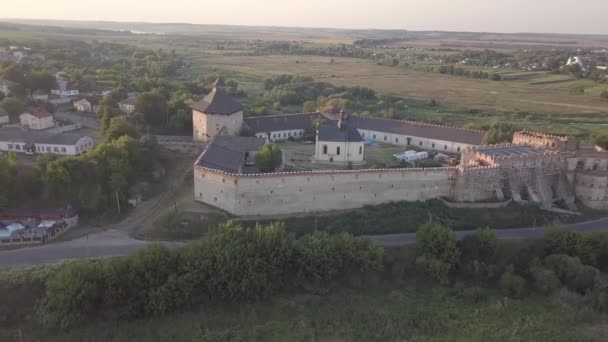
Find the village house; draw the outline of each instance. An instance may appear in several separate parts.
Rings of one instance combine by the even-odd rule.
[[[77,100],[73,102],[74,107],[80,112],[93,112],[97,113],[99,109],[100,99],[100,98],[92,96],[88,96],[86,97],[82,97]]]
[[[61,133],[63,134],[56,134],[43,131],[28,130],[16,127],[0,128],[0,151],[33,154],[54,154],[68,156],[75,156],[83,154],[94,148],[95,144],[92,138],[75,134]]]
[[[41,108],[30,108],[19,116],[20,122],[22,127],[34,130],[42,130],[54,127],[54,119],[52,114],[45,110]]]
[[[128,98],[123,100],[118,103],[119,107],[119,110],[123,113],[128,116],[131,116],[135,111],[135,102],[136,102],[134,98]]]

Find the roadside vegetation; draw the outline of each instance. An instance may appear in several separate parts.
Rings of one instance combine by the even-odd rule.
[[[583,235],[557,227],[547,229],[543,240],[520,243],[499,241],[489,228],[480,229],[461,241],[457,241],[451,229],[439,224],[423,225],[417,232],[417,244],[411,247],[384,250],[364,238],[357,238],[345,233],[333,235],[317,232],[297,238],[276,223],[247,229],[233,224],[224,226],[183,248],[170,249],[157,245],[130,256],[91,261],[68,262],[60,266],[27,271],[7,270],[0,272],[2,302],[9,302],[8,296],[29,295],[26,305],[3,306],[5,321],[0,330],[5,341],[20,336],[32,341],[45,335],[45,340],[75,341],[87,336],[86,340],[179,340],[226,341],[260,339],[279,342],[288,336],[295,341],[305,341],[312,337],[353,341],[408,339],[439,341],[449,337],[457,341],[480,341],[500,336],[526,341],[551,339],[559,341],[601,339],[603,332],[597,328],[606,322],[608,287],[603,272],[608,266],[608,233]],[[524,328],[522,320],[532,320]]]

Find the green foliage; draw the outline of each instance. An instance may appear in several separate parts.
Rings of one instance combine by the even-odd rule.
[[[273,172],[278,167],[282,164],[282,152],[278,145],[274,144],[267,144],[260,149],[255,155],[255,160],[257,168],[262,172]]]
[[[601,97],[605,99],[608,99],[608,89],[604,89],[606,90],[603,90],[600,94]]]
[[[46,295],[39,312],[41,320],[44,325],[61,329],[66,329],[70,327],[81,323],[86,320],[86,316],[96,313],[99,309],[103,296],[103,280],[97,264],[84,261],[76,261],[66,265],[54,274],[49,277],[46,282]]]
[[[112,141],[117,139],[123,136],[126,136],[137,139],[139,136],[134,126],[128,121],[126,117],[121,116],[111,118],[109,127],[104,131],[104,136],[107,141]]]
[[[546,246],[546,254],[565,254],[571,256],[579,256],[582,254],[583,242],[583,236],[579,233],[567,229],[563,227],[554,226],[546,229],[544,239]]]
[[[597,280],[599,280],[599,271],[591,266],[583,265],[579,258],[561,254],[551,255],[545,258],[544,263],[547,268],[553,271],[563,284],[567,286],[570,290],[584,293],[593,289]]]
[[[487,227],[482,229],[477,229],[474,234],[467,236],[457,244],[461,253],[460,258],[460,267],[465,274],[475,279],[480,280],[490,279],[495,275],[496,265],[498,257],[498,240],[493,230]]]
[[[297,282],[301,284],[310,285],[317,287],[330,284],[352,270],[378,270],[382,269],[383,249],[366,238],[356,237],[346,233],[331,235],[325,232],[315,232],[298,240],[293,259]]]
[[[532,277],[534,288],[538,291],[544,294],[548,294],[552,293],[560,288],[561,284],[560,280],[553,271],[544,267],[540,266],[533,266],[530,271]]]
[[[417,267],[423,272],[432,278],[444,284],[448,282],[449,273],[454,269],[458,261],[459,253],[457,246],[456,239],[451,229],[439,224],[428,224],[421,227],[416,234],[416,247],[418,255],[416,262]]]
[[[0,101],[0,106],[2,106],[6,112],[10,115],[12,121],[15,121],[19,115],[23,113],[26,107],[26,103],[14,97],[7,97]]]
[[[315,101],[305,101],[303,105],[303,112],[308,113],[313,112],[317,110],[317,105]]]
[[[125,258],[113,258],[92,262],[82,262],[70,264],[47,279],[47,293],[40,309],[42,319],[50,327],[67,328],[95,318],[106,310],[113,310],[122,318],[130,318],[154,316],[176,311],[201,301],[203,297],[222,302],[239,302],[264,299],[284,289],[286,285],[331,281],[350,272],[380,270],[383,264],[383,250],[368,240],[345,234],[333,236],[323,233],[319,233],[296,242],[293,235],[286,232],[282,224],[274,224],[247,229],[235,224],[228,224],[220,227],[203,238],[180,249],[169,249],[160,245],[154,245]]]
[[[252,229],[246,229],[236,225],[224,225],[204,239],[191,245],[185,252],[187,263],[199,270],[199,283],[208,293],[217,298],[233,301],[265,298],[273,294],[283,286],[293,251],[293,237],[285,231],[281,224],[272,224],[268,226],[257,226]]]
[[[141,115],[142,115],[146,123],[151,126],[159,126],[165,124],[167,121],[166,99],[159,91],[150,91],[138,94],[135,104],[135,111]]]
[[[489,144],[494,144],[504,142],[511,142],[514,133],[516,128],[509,124],[501,121],[502,122],[496,122],[492,124],[489,128],[487,132],[487,139]]]
[[[512,298],[522,298],[526,291],[527,284],[526,280],[522,277],[513,273],[510,271],[506,271],[501,277],[499,283],[500,287],[504,294]]]

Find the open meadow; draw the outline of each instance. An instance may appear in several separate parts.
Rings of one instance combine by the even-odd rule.
[[[262,78],[285,74],[294,74],[313,77],[315,80],[326,81],[336,85],[357,86],[368,87],[380,92],[423,101],[435,100],[456,110],[468,110],[475,109],[494,112],[527,112],[531,114],[608,114],[608,101],[597,96],[593,96],[593,92],[577,95],[570,92],[574,86],[593,87],[603,87],[588,80],[578,80],[570,82],[540,84],[536,85],[526,81],[503,81],[479,80],[417,71],[406,68],[376,65],[369,61],[362,59],[313,56],[288,56],[284,55],[264,56],[231,56],[206,54],[194,59],[202,66],[232,73],[237,72],[247,75],[254,75]]]

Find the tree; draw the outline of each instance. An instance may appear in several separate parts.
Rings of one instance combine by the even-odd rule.
[[[305,101],[303,105],[303,112],[308,113],[315,112],[317,108],[316,103],[315,101]]]
[[[272,172],[278,167],[282,164],[282,152],[278,145],[274,144],[268,144],[264,146],[256,153],[255,158],[257,168],[262,172]]]
[[[18,83],[22,85],[25,83],[25,79],[24,72],[21,66],[20,66],[16,64],[12,64],[7,67],[4,70],[2,74],[2,78]]]
[[[487,139],[489,144],[494,144],[504,142],[511,142],[515,128],[511,125],[507,123],[500,121],[502,122],[496,122],[491,125],[487,133]]]
[[[393,120],[397,118],[397,116],[396,112],[394,108],[389,108],[389,110],[384,114],[384,118]]]
[[[134,138],[138,138],[138,134],[135,128],[127,119],[127,118],[123,116],[111,118],[109,128],[105,132],[105,138],[108,142],[119,138],[123,136],[129,136]]]
[[[605,99],[608,99],[608,89],[604,90],[600,93],[600,95],[601,97]]]
[[[466,236],[458,245],[461,252],[460,262],[460,266],[464,273],[470,276],[480,280],[491,278],[494,274],[498,255],[497,251],[498,247],[498,240],[495,234],[491,229],[486,227],[482,229],[477,229],[474,234]]]
[[[19,115],[23,113],[27,105],[22,101],[16,98],[12,97],[7,97],[0,101],[0,105],[8,112],[10,116],[12,121],[15,121]]]
[[[141,114],[148,125],[153,126],[160,126],[167,122],[166,102],[165,98],[159,93],[155,91],[141,93],[137,96],[135,104],[135,111]]]
[[[34,71],[28,75],[26,81],[26,85],[30,91],[34,91],[40,89],[48,92],[56,86],[56,82],[55,77],[46,71]]]
[[[456,239],[451,229],[439,224],[428,224],[421,227],[416,234],[416,247],[417,253],[416,264],[419,269],[434,279],[443,284],[447,283],[449,274],[457,264],[459,256]]]

